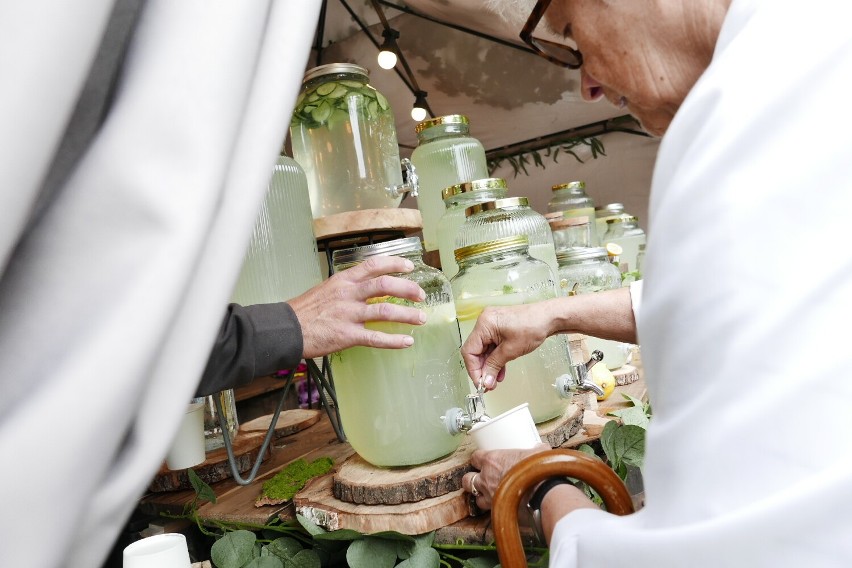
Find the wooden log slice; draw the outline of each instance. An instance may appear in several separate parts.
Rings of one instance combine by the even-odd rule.
[[[356,454],[346,460],[333,477],[333,495],[341,501],[358,504],[377,505],[392,505],[415,502],[440,496],[460,489],[463,475],[472,469],[470,465],[470,456],[475,448],[470,440],[465,440],[453,454],[439,460],[408,468],[391,469],[374,466]]]
[[[639,371],[636,367],[626,364],[621,367],[612,371],[616,381],[616,386],[624,386],[638,381],[640,377]]]
[[[241,474],[250,470],[256,460],[264,438],[264,434],[256,433],[237,432],[232,444],[237,470]],[[232,477],[231,471],[225,447],[207,453],[205,462],[191,468],[205,483],[210,484]],[[186,469],[182,470],[169,470],[164,462],[159,471],[149,486],[149,491],[156,492],[178,491],[192,488]],[[268,448],[264,460],[269,456],[270,449]]]
[[[385,209],[366,209],[339,213],[314,219],[313,223],[314,233],[317,240],[321,240],[333,237],[341,237],[349,235],[356,235],[386,230],[397,230],[403,232],[407,235],[422,230],[422,218],[419,209],[403,208],[387,208]]]
[[[275,439],[294,434],[307,428],[318,422],[321,416],[321,411],[314,409],[292,409],[280,411],[274,434]],[[269,414],[252,420],[240,425],[240,431],[248,433],[260,433],[265,435],[268,430],[272,420],[273,415]]]
[[[585,405],[584,396],[580,395],[573,397],[571,404],[568,405],[563,415],[552,420],[536,425],[543,442],[547,443],[553,448],[559,447],[568,439],[579,431],[583,425],[583,414]]]
[[[371,505],[348,503],[336,499],[332,493],[333,480],[331,475],[309,481],[307,486],[294,497],[296,511],[318,525],[330,531],[341,529],[351,529],[367,534],[391,530],[410,535],[424,534],[458,521],[470,515],[469,496],[461,489],[435,498],[427,499],[414,503],[405,503],[397,505]]]

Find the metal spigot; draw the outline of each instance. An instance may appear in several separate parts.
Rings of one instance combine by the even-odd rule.
[[[576,390],[585,391],[593,391],[597,396],[602,396],[604,392],[591,378],[591,369],[594,365],[603,360],[603,353],[599,350],[593,351],[589,360],[585,363],[580,363],[572,366],[573,375],[565,374],[557,378],[555,386],[561,397],[566,398],[570,398]]]
[[[419,190],[419,178],[416,172],[416,168],[408,158],[403,158],[400,162],[402,169],[404,183],[400,185],[390,186],[386,188],[389,196],[393,198],[399,197],[406,193],[413,197],[417,197]]]
[[[489,421],[490,419],[485,410],[484,393],[484,386],[480,383],[476,394],[470,394],[466,396],[466,411],[456,407],[450,409],[441,418],[450,434],[456,435],[462,432],[467,432],[471,430],[476,423]]]

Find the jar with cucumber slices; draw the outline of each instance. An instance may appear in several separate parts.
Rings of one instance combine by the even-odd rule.
[[[332,214],[363,209],[390,208],[398,206],[404,189],[394,117],[387,99],[368,83],[368,70],[350,63],[334,63],[313,68],[306,72],[290,126],[293,155],[307,175],[313,218],[328,216]]]

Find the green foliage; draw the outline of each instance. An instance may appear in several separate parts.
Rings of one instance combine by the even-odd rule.
[[[530,175],[527,166],[531,165],[545,170],[544,158],[550,159],[557,163],[560,152],[570,155],[578,162],[585,163],[575,151],[579,145],[589,147],[593,159],[606,155],[604,145],[598,137],[575,137],[553,146],[524,152],[498,159],[489,161],[488,169],[492,172],[501,166],[505,160],[512,166],[515,178],[522,172],[526,175]]]
[[[196,498],[193,502],[193,506],[197,500],[205,500],[215,504],[216,502],[216,497],[215,493],[209,485],[202,480],[192,469],[188,469],[187,474],[190,482],[196,494]]]
[[[618,410],[608,413],[619,418],[621,422],[613,421],[609,422],[603,429],[600,440],[601,446],[609,464],[616,473],[624,480],[627,476],[628,466],[641,468],[644,463],[646,431],[651,415],[651,409],[649,404],[627,394],[623,394],[624,398],[632,405],[627,408]]]

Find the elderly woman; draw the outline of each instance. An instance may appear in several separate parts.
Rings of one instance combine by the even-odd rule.
[[[541,0],[528,6],[522,38],[554,62],[580,69],[585,100],[605,99],[632,112],[650,133],[662,136],[651,192],[649,240],[641,314],[629,289],[484,311],[462,350],[471,377],[497,389],[505,363],[535,348],[547,335],[581,329],[607,337],[627,339],[638,332],[654,415],[648,433],[645,469],[646,507],[629,517],[616,517],[596,508],[570,483],[550,483],[536,495],[554,566],[852,566],[852,411],[824,405],[852,400],[852,379],[847,361],[848,321],[852,314],[852,256],[837,244],[850,242],[843,215],[852,208],[852,145],[847,136],[852,120],[835,102],[852,78],[852,39],[837,3],[821,0],[804,4],[787,1],[731,0]],[[466,475],[464,485],[486,509],[504,472],[529,452],[476,452],[472,462],[480,471]],[[818,402],[823,412],[808,412],[807,400]]]

